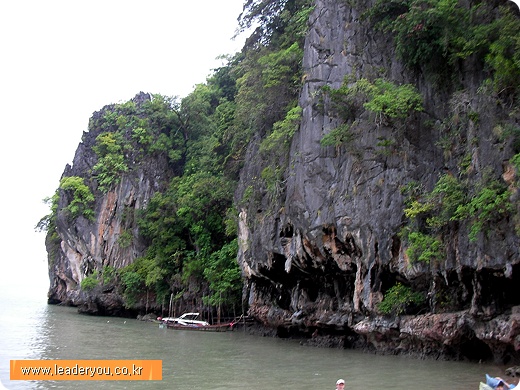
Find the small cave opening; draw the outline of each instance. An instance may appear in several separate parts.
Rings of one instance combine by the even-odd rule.
[[[358,257],[362,257],[363,254],[360,247],[356,244],[354,236],[350,233],[346,234],[343,241],[337,236],[337,232],[336,227],[332,225],[328,225],[322,229],[323,235],[323,241],[324,247],[328,248],[329,250],[341,255],[346,255],[352,258]]]
[[[292,325],[286,326],[280,325],[276,327],[276,336],[282,339],[308,339],[312,337],[313,331],[316,335],[318,333],[317,328],[311,329],[301,328],[297,326],[290,326]]]
[[[288,328],[287,328],[283,326],[278,326],[276,330],[276,333],[277,337],[282,338],[289,338],[291,334]]]
[[[463,268],[459,271],[451,270],[452,271],[447,270],[445,276],[438,274],[435,278],[436,283],[435,302],[436,310],[444,311],[469,309],[474,291],[473,290],[473,279],[474,271],[468,268]]]
[[[351,257],[362,257],[363,254],[361,249],[357,244],[352,234],[348,233],[345,237],[344,248],[345,252]]]
[[[520,305],[520,294],[518,294],[518,287],[520,284],[520,263],[512,266],[511,278],[506,278],[503,282],[504,294],[505,300],[505,304],[509,306],[516,306]]]
[[[302,279],[299,286],[301,291],[305,291],[310,302],[314,302],[317,300],[320,293],[320,286],[324,284],[319,281],[320,280]]]
[[[294,234],[294,228],[292,224],[288,224],[282,228],[279,234],[280,237],[283,238],[292,238]]]
[[[368,344],[365,337],[358,334],[349,328],[347,328],[347,329],[344,333],[344,337],[343,348],[348,349],[361,349],[366,348]]]
[[[392,258],[395,259],[399,257],[399,254],[401,246],[401,240],[398,235],[394,235],[392,238],[392,243],[391,248]]]
[[[380,291],[382,282],[381,281],[381,268],[377,266],[373,266],[370,270],[371,290],[374,291]]]
[[[520,351],[516,351],[514,347],[510,345],[508,346],[507,346],[501,357],[501,363],[504,364],[519,365],[520,363]]]
[[[460,353],[464,359],[474,362],[484,362],[493,360],[493,353],[491,349],[487,344],[480,340],[475,337],[463,341],[460,345]]]
[[[291,296],[289,291],[285,289],[280,289],[282,290],[277,291],[277,296],[275,297],[275,301],[278,306],[282,309],[285,310],[290,310],[291,306]]]
[[[380,265],[375,265],[370,268],[371,291],[384,293],[397,284],[399,275],[391,272],[388,265]]]
[[[287,273],[285,269],[285,265],[287,258],[281,254],[275,253],[271,253],[271,266],[262,265],[260,268],[261,273],[266,277],[271,280],[277,283],[281,283],[292,286],[296,284],[296,280],[295,276],[291,273]]]
[[[503,312],[515,306],[520,305],[520,294],[517,293],[520,280],[520,265],[514,265],[510,274],[511,276],[507,277],[502,270],[490,269],[483,269],[477,276],[481,291],[479,296],[480,300],[479,304],[484,307],[494,307],[497,312]]]
[[[391,287],[395,286],[398,281],[398,275],[389,271],[387,267],[381,267],[381,268],[378,273],[378,281],[380,288],[380,290],[383,294],[387,292]]]
[[[341,274],[334,275],[334,276],[329,285],[334,290],[330,291],[330,296],[335,297],[338,303],[348,301],[352,301],[354,296],[355,282],[356,271],[354,269],[352,272]]]

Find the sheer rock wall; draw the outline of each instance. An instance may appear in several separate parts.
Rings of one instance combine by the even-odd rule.
[[[471,154],[471,169],[477,174],[489,169],[511,183],[510,166],[511,146],[498,140],[493,130],[497,121],[508,120],[507,112],[490,97],[476,92],[485,76],[482,69],[463,69],[463,91],[456,94],[441,91],[420,74],[410,72],[396,58],[391,36],[374,30],[361,15],[372,5],[357,1],[317,0],[310,22],[303,62],[305,80],[300,98],[303,115],[300,127],[293,139],[287,171],[285,192],[276,200],[260,190],[240,210],[239,237],[239,261],[247,281],[244,293],[250,305],[250,314],[268,326],[277,328],[280,336],[299,334],[309,336],[309,343],[363,348],[388,353],[407,353],[422,356],[462,359],[492,359],[505,362],[519,359],[520,295],[517,291],[520,274],[519,240],[511,217],[496,221],[492,230],[473,243],[468,240],[468,227],[462,223],[451,231],[446,241],[446,259],[429,264],[409,262],[399,232],[405,220],[403,186],[413,179],[431,190],[441,174],[456,168],[455,159],[446,156],[436,144],[443,135],[424,124],[440,121],[457,110],[471,110],[480,114],[478,126],[471,122],[453,144]],[[320,90],[324,85],[339,89],[346,75],[370,79],[384,77],[398,84],[411,83],[417,86],[424,100],[425,111],[414,115],[403,130],[377,122],[366,112],[359,117],[353,141],[341,148],[320,146],[320,139],[338,125],[338,120],[329,114],[327,101],[320,101]],[[397,282],[403,282],[416,290],[428,292],[427,310],[412,316],[386,317],[378,313],[377,306],[386,291]],[[251,144],[236,197],[239,202],[260,174],[257,139]],[[395,139],[389,153],[381,153],[377,146],[380,139]],[[474,139],[478,130],[478,145],[463,141]],[[515,188],[513,203],[518,205]]]
[[[134,262],[136,258],[144,255],[146,245],[139,236],[135,216],[137,211],[144,208],[155,192],[164,189],[173,173],[165,155],[143,160],[121,175],[119,184],[105,194],[100,192],[92,175],[93,169],[98,160],[93,148],[96,143],[96,137],[102,133],[103,129],[90,126],[89,132],[84,132],[82,140],[76,151],[72,166],[67,165],[61,177],[81,176],[95,195],[94,216],[93,220],[80,216],[72,221],[65,208],[72,200],[70,191],[61,190],[57,216],[57,238],[53,239],[49,234],[46,243],[49,256],[49,267],[50,287],[48,297],[48,302],[78,306],[80,311],[92,314],[111,315],[124,315],[129,314],[125,308],[120,293],[115,285],[108,284],[102,288],[98,287],[91,291],[82,291],[80,285],[86,276],[96,271],[101,272],[108,266],[117,270]],[[137,105],[151,98],[148,94],[140,93],[133,100]],[[93,114],[92,120],[100,119],[111,106],[108,106]],[[132,161],[132,151],[127,151],[126,160]],[[122,234],[132,239],[121,240]]]

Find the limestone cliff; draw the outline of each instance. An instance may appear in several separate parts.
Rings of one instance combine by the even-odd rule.
[[[376,2],[316,0],[306,40],[303,63],[304,81],[299,103],[303,110],[301,124],[293,139],[284,180],[285,188],[276,201],[265,191],[256,193],[257,202],[241,202],[246,191],[260,174],[263,164],[258,155],[259,141],[251,143],[237,196],[237,203],[241,204],[239,231],[239,260],[246,278],[250,313],[267,325],[277,327],[279,335],[301,334],[312,335],[311,343],[358,347],[391,353],[405,353],[448,358],[493,359],[500,361],[518,360],[520,356],[520,295],[517,290],[520,279],[520,243],[513,216],[518,210],[518,190],[510,160],[514,153],[510,140],[501,139],[497,132],[501,122],[518,127],[520,117],[505,104],[499,104],[494,96],[480,93],[479,88],[487,75],[483,68],[470,60],[461,65],[458,90],[439,88],[421,72],[408,69],[397,58],[391,34],[376,30],[363,15]],[[465,156],[471,180],[477,181],[487,172],[510,187],[513,210],[492,221],[491,225],[473,241],[468,236],[468,222],[453,223],[442,233],[443,257],[427,262],[411,261],[407,253],[408,244],[400,234],[407,221],[404,211],[408,202],[402,190],[409,182],[419,182],[430,192],[441,175],[460,175],[460,156]],[[347,75],[352,80],[384,78],[399,85],[410,83],[416,86],[424,100],[424,111],[412,113],[404,125],[391,126],[363,109],[356,118],[348,145],[323,147],[319,141],[342,123],[333,113],[332,102],[323,97],[322,86],[339,89]],[[411,315],[383,316],[377,308],[385,293],[401,281],[415,291],[427,291],[426,302]],[[441,123],[448,118],[466,119],[456,133],[447,134]],[[470,113],[478,113],[478,119],[467,119]]]
[[[87,292],[80,289],[81,282],[88,276],[106,269],[119,269],[130,264],[144,253],[146,245],[138,234],[138,228],[136,222],[136,213],[145,206],[154,194],[164,188],[175,171],[164,154],[156,154],[147,158],[137,158],[138,150],[126,150],[126,161],[139,161],[130,165],[128,170],[117,175],[118,184],[105,193],[100,191],[98,183],[93,177],[93,169],[98,160],[95,150],[96,138],[107,130],[110,124],[105,114],[112,112],[113,106],[107,106],[92,115],[88,132],[84,132],[82,140],[76,151],[72,166],[67,165],[61,178],[82,177],[95,195],[93,219],[80,215],[73,219],[67,209],[73,200],[73,193],[59,188],[59,202],[57,206],[56,231],[57,236],[51,234],[47,235],[47,249],[49,253],[49,273],[50,279],[49,302],[80,306],[80,310],[93,314],[122,315],[126,313],[120,293],[116,291],[116,286],[109,283],[103,287],[103,291]],[[150,94],[140,93],[130,102],[138,107],[151,100]]]
[[[229,82],[241,69],[219,74],[219,82],[229,83],[214,96],[203,88],[191,100],[191,117],[173,127],[161,122],[154,137],[176,135],[177,146],[187,144],[189,131],[196,133],[206,125],[221,133],[209,143],[193,144],[192,155],[201,156],[219,151],[227,152],[222,167],[230,181],[241,170],[234,201],[238,212],[239,263],[244,281],[244,298],[249,314],[282,337],[301,336],[310,344],[360,348],[387,353],[405,353],[427,357],[520,362],[520,260],[518,172],[520,157],[520,95],[508,95],[509,86],[498,90],[487,80],[494,75],[479,49],[485,40],[477,41],[457,58],[442,62],[443,49],[426,64],[408,64],[390,29],[377,28],[380,15],[370,16],[370,10],[385,2],[374,0],[315,0],[304,45],[302,86],[299,92],[300,123],[286,155],[271,153],[271,159],[262,154],[261,145],[290,102],[294,88],[280,88],[264,103],[264,85],[248,86],[263,77],[250,69],[253,63],[265,65],[278,55],[246,60],[250,78]],[[141,108],[154,98],[140,93],[130,105],[119,105],[116,110],[132,110],[133,128],[109,105],[93,115],[71,166],[67,166],[62,178],[80,177],[96,200],[79,199],[83,208],[73,208],[80,196],[64,185],[60,187],[55,208],[55,226],[47,236],[50,281],[49,302],[77,305],[86,313],[128,315],[119,286],[108,281],[91,289],[80,285],[91,276],[121,269],[144,255],[150,243],[139,232],[137,213],[181,171],[187,156],[164,144],[143,156],[138,140],[144,130],[139,124]],[[108,160],[104,165],[112,168],[110,186],[102,185],[107,178],[96,167],[101,157],[98,137],[112,130],[112,135],[125,137],[124,168]],[[486,13],[471,15],[486,24],[498,19],[507,0],[490,1]],[[163,296],[183,295],[182,276],[168,274]],[[168,266],[177,271],[187,256],[181,247],[167,259]],[[407,13],[400,7],[412,1],[391,1],[388,9],[404,20]],[[144,294],[131,308],[136,311],[158,302]],[[421,103],[399,106],[400,90],[409,98],[420,97]],[[196,252],[200,243],[193,236],[194,230],[183,235]],[[424,33],[424,23],[416,23],[408,35]],[[387,102],[370,100],[374,90],[386,96]],[[281,174],[271,176],[273,186],[266,185],[266,168]],[[162,214],[176,212],[174,204],[156,212]],[[239,107],[238,97],[257,106]],[[228,151],[230,138],[241,152]],[[244,125],[249,126],[238,138],[232,136]],[[218,187],[199,186],[207,192],[218,192]],[[298,2],[275,1],[277,7]],[[466,9],[475,2],[461,1]],[[198,295],[208,294],[207,284]],[[188,171],[197,169],[196,164],[189,164]],[[284,64],[285,73],[295,71]],[[243,121],[237,126],[234,115]],[[152,277],[163,277],[162,270]]]

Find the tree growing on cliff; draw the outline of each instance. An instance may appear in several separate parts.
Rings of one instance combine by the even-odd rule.
[[[233,196],[238,177],[238,171],[251,135],[263,128],[269,150],[273,151],[278,139],[288,145],[297,127],[301,110],[295,104],[301,81],[301,60],[304,34],[311,9],[309,0],[278,1],[249,1],[242,17],[243,28],[254,21],[260,21],[257,40],[247,43],[243,52],[229,60],[228,65],[216,70],[206,83],[198,85],[192,93],[183,99],[176,111],[180,123],[179,130],[184,136],[182,167],[179,175],[172,180],[167,191],[157,193],[139,218],[140,232],[149,244],[145,257],[163,272],[155,273],[157,283],[168,287],[176,297],[183,290],[183,296],[196,295],[204,298],[204,303],[236,305],[240,299],[241,282],[239,269],[235,259],[237,248],[235,237],[226,229],[234,215]],[[264,151],[264,157],[269,163],[280,158],[279,154]],[[194,284],[200,290],[195,293]]]
[[[520,39],[518,33],[520,29],[520,19],[517,15],[513,3],[499,7],[499,18],[489,18],[497,12],[494,2],[483,2],[471,3],[469,9],[458,0],[403,0],[393,1],[379,0],[364,16],[369,18],[377,29],[393,34],[397,55],[410,68],[423,70],[427,77],[435,81],[439,85],[447,85],[456,80],[462,67],[461,62],[470,58],[476,59],[491,72],[491,77],[485,82],[491,84],[498,95],[518,101],[520,90]]]
[[[119,183],[121,174],[129,170],[123,154],[123,140],[120,134],[111,132],[100,134],[96,139],[96,144],[93,149],[98,157],[98,163],[93,167],[100,190],[105,193],[113,186]]]
[[[425,298],[423,294],[419,292],[414,292],[410,287],[406,286],[401,283],[398,283],[393,286],[385,293],[384,298],[378,305],[378,310],[383,314],[390,314],[398,316],[405,313],[413,307],[420,307],[425,302]]]
[[[323,137],[320,142],[322,146],[339,146],[348,142],[354,138],[356,124],[364,109],[375,115],[375,122],[379,127],[384,123],[389,125],[396,126],[406,121],[413,113],[423,111],[423,101],[421,95],[412,84],[397,85],[390,81],[382,78],[377,78],[373,82],[364,78],[354,81],[351,76],[346,76],[340,88],[334,90],[328,86],[322,87],[322,101],[328,99],[328,114],[339,119],[342,123]]]
[[[64,191],[72,194],[72,197],[68,203],[64,210],[69,213],[71,218],[75,219],[81,215],[82,216],[88,219],[92,219],[94,216],[94,211],[92,208],[95,198],[90,189],[84,182],[83,178],[75,176],[65,177],[61,179],[59,188]]]

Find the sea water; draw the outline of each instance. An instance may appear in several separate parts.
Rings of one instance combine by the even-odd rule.
[[[14,390],[31,389],[201,389],[205,388],[229,390],[251,388],[263,390],[280,389],[334,389],[336,380],[343,377],[346,381],[346,389],[362,388],[383,389],[477,389],[485,374],[503,375],[505,367],[488,364],[418,360],[407,357],[385,356],[348,350],[300,346],[299,341],[249,335],[239,330],[221,333],[185,331],[159,328],[157,324],[129,318],[99,317],[78,314],[76,308],[46,305],[46,286],[23,290],[13,283],[0,285],[0,381],[5,388]],[[10,381],[9,361],[18,359],[95,359],[162,360],[163,377],[162,381]]]

